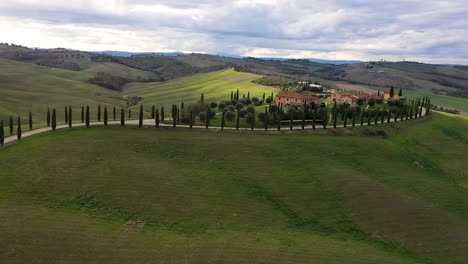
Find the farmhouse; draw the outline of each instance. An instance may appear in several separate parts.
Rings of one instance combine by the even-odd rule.
[[[317,97],[309,95],[307,95],[295,92],[285,91],[280,91],[276,96],[273,102],[277,105],[290,106],[301,106],[305,104],[303,103],[312,103],[319,104],[321,100]]]
[[[332,94],[328,99],[329,102],[334,103],[332,102],[341,103],[347,103],[351,104],[356,102],[358,98],[355,96],[350,94],[346,94],[334,93],[336,94]]]

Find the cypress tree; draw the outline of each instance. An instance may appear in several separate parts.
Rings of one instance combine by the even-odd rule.
[[[177,122],[176,117],[176,110],[177,112],[176,107],[177,106],[173,105],[172,117],[173,123],[173,128],[176,128],[176,120]]]
[[[264,124],[265,131],[268,131],[268,121],[269,123],[268,116],[268,111],[266,106],[265,108],[265,113],[264,111],[265,115]]]
[[[323,108],[326,110],[324,111],[323,112],[323,118],[322,116],[323,128],[326,129],[327,129],[328,117],[328,109],[327,107]]]
[[[332,112],[333,118],[334,128],[336,128],[336,113],[337,103],[335,100],[334,104],[334,108],[333,106]]]
[[[389,92],[390,98],[394,98],[394,87],[391,87]]]
[[[252,132],[254,130],[255,122],[255,116],[252,112],[251,128]]]
[[[0,120],[0,146],[3,146],[4,144],[4,137],[5,139],[4,132],[4,124],[3,120]]]
[[[151,118],[154,119],[155,117],[155,107],[153,104],[151,112]]]
[[[183,111],[184,107],[184,102],[182,100],[181,104],[181,108]]]
[[[315,131],[316,127],[316,120],[317,110],[317,106],[314,107],[313,120],[312,127]]]
[[[413,119],[414,103],[414,101],[412,100],[410,108],[410,117],[409,115],[410,119]]]
[[[224,108],[222,111],[222,115],[221,113],[222,117],[221,124],[221,129],[224,130],[225,122],[225,112],[226,112]]]
[[[81,123],[84,123],[85,121],[85,113],[84,106],[82,106],[81,109]]]
[[[158,127],[159,127],[159,111],[156,107],[155,112],[155,126]]]
[[[114,105],[113,110],[113,121],[116,121],[116,108]]]
[[[69,120],[68,124],[70,129],[72,126],[73,121],[71,120],[73,120],[72,113],[72,108],[70,105],[68,109],[68,116]]]
[[[108,124],[108,115],[107,106],[105,106],[104,109],[104,117],[103,115],[104,121],[104,125],[107,126]]]
[[[337,126],[337,120],[338,116],[337,111],[338,111],[336,107],[335,107],[333,115],[333,127],[336,128]]]
[[[240,115],[238,110],[237,113],[236,126],[236,130],[239,130],[240,119]]]
[[[57,120],[56,115],[56,111],[55,107],[52,111],[52,130],[55,131],[56,129],[57,122],[55,121]]]
[[[68,109],[65,105],[64,111],[65,115],[65,124],[68,124],[68,118],[69,120],[68,115]]]
[[[90,127],[90,109],[88,105],[86,107],[86,118],[85,116],[86,127]]]
[[[18,117],[17,122],[17,139],[20,140],[21,140],[22,136],[21,124],[21,120],[20,117]]]
[[[207,130],[209,127],[210,112],[210,108],[209,106],[206,112],[206,117],[205,124]]]
[[[367,122],[369,127],[371,124],[371,114],[369,113],[371,113],[369,109],[367,112]]]
[[[132,119],[131,110],[132,109],[128,109],[128,119],[131,120]]]
[[[189,120],[190,128],[194,127],[193,126],[194,120],[194,116],[193,111],[190,111],[190,122]]]
[[[202,92],[201,97],[201,102],[204,102],[204,94]]]
[[[352,123],[352,127],[354,128],[356,123],[355,120],[356,122],[356,117],[357,111],[355,111],[353,112]]]
[[[120,119],[121,125],[122,126],[126,125],[125,124],[125,112],[123,108],[121,110],[121,119],[120,117],[121,121]]]
[[[140,106],[139,119],[139,127],[142,127],[143,125],[143,105]]]
[[[360,122],[360,125],[363,126],[364,120],[364,110],[365,112],[364,108],[361,112],[360,120],[361,118]]]
[[[344,118],[344,128],[348,127],[347,126],[347,122],[348,118],[347,116],[348,108],[345,109]]]
[[[237,89],[236,94],[236,100],[239,100],[239,89]]]
[[[247,97],[248,98],[250,98],[250,92],[249,90]]]
[[[305,128],[305,118],[306,112],[305,114],[306,108],[306,103],[304,103],[302,110],[302,114],[301,127],[303,131]]]
[[[178,107],[177,106],[176,110],[177,124],[180,124],[180,111]]]
[[[47,121],[47,127],[50,127],[51,120],[50,109],[49,107],[47,110],[46,123]]]
[[[164,107],[161,107],[161,121],[164,121],[164,114],[165,116],[164,111]]]
[[[12,135],[14,131],[14,127],[13,118],[14,117],[10,116],[10,120],[9,127],[10,129],[9,133],[10,131],[10,136]]]
[[[230,98],[232,102],[233,99],[233,95],[234,97],[233,91],[231,91],[231,97]]]
[[[410,113],[409,107],[410,109],[409,105],[405,105],[405,111],[406,113],[405,120],[408,120],[409,118],[409,111]]]
[[[430,98],[428,98],[428,100],[426,108],[426,115],[427,117],[430,113],[431,109],[431,105]]]
[[[293,115],[292,111],[289,112],[290,120],[290,130],[293,130]]]
[[[423,99],[420,106],[419,111],[419,118],[423,117],[422,116],[422,113],[425,100],[424,97]]]
[[[277,120],[277,130],[279,131],[281,130],[281,126],[282,116],[280,115],[276,115],[276,117],[274,117],[274,120]]]
[[[385,106],[382,112],[381,119],[381,124],[384,124],[384,118],[386,114],[386,109]]]
[[[263,93],[262,99],[264,102],[265,98],[265,93]]]
[[[32,114],[33,113],[29,112],[29,130],[32,130],[33,129],[33,125]]]
[[[403,95],[402,90],[400,87],[398,95],[400,97],[404,96]]]
[[[375,119],[374,122],[376,126],[378,123],[380,112],[380,111],[378,108],[376,111]]]

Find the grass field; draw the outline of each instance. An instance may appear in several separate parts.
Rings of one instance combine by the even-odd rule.
[[[180,104],[182,101],[186,103],[193,102],[199,100],[202,93],[203,93],[207,102],[214,101],[218,102],[222,100],[230,100],[231,91],[235,91],[239,89],[241,98],[243,94],[247,95],[250,91],[250,96],[262,98],[263,93],[269,94],[279,92],[278,88],[260,85],[250,82],[261,77],[254,74],[237,72],[230,68],[229,70],[219,71],[203,74],[199,74],[188,77],[184,77],[173,81],[161,83],[135,83],[125,86],[123,94],[126,96],[139,96],[144,98],[140,103],[148,106],[152,105],[161,106],[165,106],[168,110],[172,104]]]
[[[35,123],[39,126],[44,124],[48,107],[57,109],[58,120],[64,121],[64,105],[71,105],[74,110],[74,119],[79,120],[81,106],[89,105],[91,109],[91,118],[95,119],[98,105],[121,108],[126,106],[128,97],[142,97],[147,114],[153,104],[159,107],[164,106],[169,109],[173,103],[179,104],[183,101],[188,102],[199,100],[202,92],[207,100],[229,100],[231,90],[239,89],[243,93],[251,92],[251,96],[262,96],[263,92],[270,93],[278,89],[251,83],[251,80],[258,78],[258,75],[246,73],[239,73],[232,70],[221,71],[196,75],[163,83],[133,83],[128,85],[123,92],[113,91],[85,82],[97,72],[103,71],[134,79],[144,79],[153,77],[151,73],[134,69],[118,64],[89,62],[82,71],[72,71],[41,66],[9,60],[0,59],[0,120],[7,120],[11,114],[16,119],[19,114],[25,122],[30,110],[33,114]]]
[[[315,135],[296,133],[267,134],[246,132],[116,127],[65,130],[29,138],[0,150],[0,257],[3,263],[76,263],[83,262],[106,263],[401,263],[462,263],[467,259],[468,201],[467,163],[468,123],[465,119],[435,113],[432,121],[418,121],[394,126],[394,135],[388,138],[374,137]]]

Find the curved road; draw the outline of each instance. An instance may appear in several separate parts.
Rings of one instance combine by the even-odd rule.
[[[52,130],[49,126],[44,128],[37,129],[21,133],[23,138],[29,137],[31,136],[48,132]],[[144,126],[155,126],[155,119],[146,119],[142,121]],[[5,138],[5,144],[9,144],[18,140],[16,135]],[[139,120],[126,120],[124,125],[139,125]],[[89,126],[98,126],[103,125],[103,122],[92,122]],[[86,123],[79,123],[71,125],[73,127],[84,127]],[[69,125],[61,125],[56,127],[57,130],[62,129],[69,128]],[[120,125],[120,121],[109,121],[108,124],[111,125]],[[166,124],[160,123],[160,127],[172,127],[172,124]],[[194,129],[206,129],[206,126],[193,126]],[[277,131],[277,127],[270,126],[268,131]],[[292,130],[302,130],[302,126],[294,126]],[[236,130],[236,127],[225,127],[224,130]],[[289,126],[287,127],[282,126],[282,131],[290,131]],[[189,125],[177,125],[177,127],[184,128],[189,128]],[[251,131],[251,128],[239,128],[239,130],[247,131]],[[221,130],[221,127],[209,127],[209,129]],[[254,131],[264,131],[264,128],[254,128]],[[308,125],[304,128],[311,131],[312,125]],[[316,125],[316,129],[323,129],[323,125]],[[426,110],[427,109],[423,108],[422,116],[425,116]],[[337,128],[343,128],[345,125],[337,125]],[[333,126],[327,125],[327,129],[333,128]],[[364,126],[368,126],[368,122],[364,122]],[[374,119],[371,125],[375,126]],[[348,124],[348,128],[352,126],[352,124]],[[392,117],[391,123],[395,122]],[[355,126],[360,127],[360,123]],[[380,119],[378,125],[381,125]],[[387,124],[386,119],[384,124]],[[406,120],[402,121],[405,122]]]

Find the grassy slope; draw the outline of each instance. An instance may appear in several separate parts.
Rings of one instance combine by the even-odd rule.
[[[45,115],[48,106],[57,108],[59,119],[63,120],[63,109],[65,105],[71,105],[76,108],[87,105],[94,109],[98,104],[123,105],[124,101],[122,97],[115,93],[104,88],[72,79],[70,79],[71,75],[76,75],[82,72],[76,72],[39,66],[32,64],[0,59],[0,99],[0,118],[5,120],[10,115],[20,115],[25,119],[31,110],[36,116],[36,122],[39,114],[41,119],[45,119]]]
[[[186,77],[163,83],[133,83],[125,86],[123,94],[127,96],[142,96],[144,99],[141,103],[148,106],[155,105],[159,107],[164,106],[168,109],[172,104],[180,104],[182,101],[186,103],[200,100],[200,95],[204,93],[206,102],[212,101],[229,100],[231,91],[240,90],[240,95],[250,93],[251,97],[256,96],[260,98],[265,91],[267,95],[272,92],[276,93],[279,89],[252,83],[251,81],[260,77],[258,75],[247,73],[240,73],[231,69],[220,71]]]
[[[0,258],[11,263],[36,261],[73,262],[151,262],[178,263],[186,261],[197,263],[219,262],[228,263],[354,263],[398,263],[424,261],[462,263],[467,257],[466,231],[468,227],[467,163],[468,124],[466,120],[435,114],[432,122],[419,121],[390,138],[344,137],[292,134],[275,134],[222,132],[108,127],[104,128],[79,129],[38,136],[0,150],[0,244],[7,245],[0,250]]]
[[[134,69],[119,64],[109,63],[99,63],[89,62],[83,71],[71,71],[40,66],[28,63],[0,59],[0,103],[0,120],[7,120],[10,115],[16,116],[20,114],[25,122],[29,111],[33,111],[35,123],[41,124],[45,122],[45,117],[48,106],[57,108],[59,120],[64,121],[64,105],[71,105],[74,109],[74,119],[78,120],[81,105],[90,105],[92,120],[96,117],[96,109],[98,104],[112,106],[125,106],[126,101],[124,97],[137,96],[144,98],[143,103],[149,108],[153,104],[169,108],[172,103],[188,102],[198,100],[201,93],[205,93],[206,100],[224,100],[229,99],[231,90],[239,89],[246,94],[249,90],[252,95],[262,96],[263,92],[271,93],[277,89],[250,83],[259,76],[247,73],[240,73],[230,70],[201,74],[174,80],[164,83],[131,83],[123,93],[115,92],[84,82],[99,71],[104,71],[134,79],[143,78],[151,78],[154,74]]]

